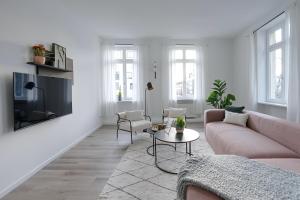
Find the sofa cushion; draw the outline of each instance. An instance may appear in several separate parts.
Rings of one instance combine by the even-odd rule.
[[[225,117],[223,121],[223,122],[237,125],[241,126],[246,127],[246,124],[248,119],[248,115],[247,113],[243,114],[244,113],[238,113],[230,112],[226,110],[225,113]]]
[[[249,116],[247,126],[251,129],[260,133],[278,142],[279,143],[300,154],[300,124],[288,122],[288,121],[260,113],[249,111],[248,110]]]
[[[296,153],[286,147],[267,137],[250,129],[234,125],[221,122],[212,122],[207,124],[206,125],[206,136],[207,140],[217,155],[218,154],[231,154],[243,156],[250,158],[295,158],[300,157]]]
[[[289,170],[293,171],[297,173],[300,173],[300,159],[294,158],[273,158],[269,159],[253,159],[259,162],[263,163],[276,167],[278,167],[285,170]]]
[[[234,106],[230,106],[224,109],[230,112],[241,113],[243,113],[243,110],[246,108],[243,106],[238,107]]]

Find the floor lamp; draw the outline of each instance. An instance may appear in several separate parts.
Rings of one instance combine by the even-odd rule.
[[[147,116],[147,103],[146,98],[147,98],[146,94],[147,90],[153,90],[154,89],[151,82],[148,82],[145,89],[145,102],[144,115]]]

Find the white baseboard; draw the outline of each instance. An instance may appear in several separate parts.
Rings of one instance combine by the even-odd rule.
[[[0,199],[2,198],[15,189],[29,179],[39,171],[46,166],[66,152],[76,145],[88,136],[94,132],[103,125],[101,124],[94,128],[90,131],[86,131],[88,132],[76,140],[66,147],[62,149],[58,152],[52,156],[48,159],[37,166],[32,170],[28,173],[23,176],[13,183],[5,188],[1,191],[0,192]]]

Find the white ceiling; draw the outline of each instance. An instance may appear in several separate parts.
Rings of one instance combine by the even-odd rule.
[[[255,23],[261,18],[272,12],[287,3],[293,1],[287,0],[64,0],[65,8],[69,10],[69,13],[74,13],[82,23],[91,28],[94,28],[100,36],[122,38],[155,37],[188,38],[215,37],[232,37],[249,26]]]

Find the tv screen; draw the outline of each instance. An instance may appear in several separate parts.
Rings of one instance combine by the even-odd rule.
[[[66,80],[68,79],[50,77],[33,75],[29,74],[19,73],[14,73],[13,87],[14,117],[14,130],[16,130],[52,119],[72,113],[72,80]]]

